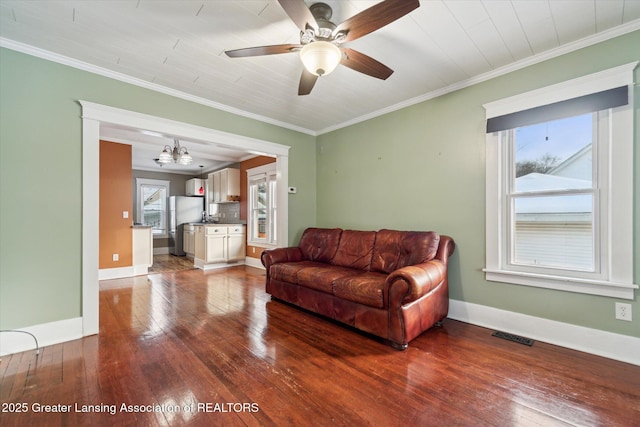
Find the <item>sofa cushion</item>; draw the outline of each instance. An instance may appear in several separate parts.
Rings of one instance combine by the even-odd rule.
[[[302,261],[298,262],[288,262],[275,264],[271,266],[269,272],[272,279],[293,284],[297,284],[298,282],[297,276],[299,271],[305,268],[316,267],[324,264],[322,264],[310,261]]]
[[[381,230],[377,233],[373,256],[371,270],[386,273],[390,273],[400,268],[425,262],[434,258],[438,249],[440,237],[438,233],[434,232],[418,232],[387,230]]]
[[[338,228],[333,229],[311,228],[307,228],[304,232],[298,246],[301,251],[303,259],[313,261],[328,263],[334,256],[338,247],[342,230]]]
[[[297,276],[298,284],[301,286],[321,291],[329,294],[333,294],[333,285],[334,281],[341,278],[355,275],[361,273],[357,270],[351,269],[343,267],[326,264],[322,266],[304,268],[298,272]]]
[[[377,308],[384,308],[383,293],[386,276],[386,274],[371,272],[363,272],[357,275],[339,278],[334,282],[333,289],[333,295],[339,298]]]
[[[370,268],[376,236],[376,231],[366,231],[344,230],[341,236],[337,251],[331,262],[334,265],[368,271]]]

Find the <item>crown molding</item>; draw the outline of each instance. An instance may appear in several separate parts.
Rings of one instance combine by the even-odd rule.
[[[433,99],[446,94],[478,84],[545,61],[549,60],[604,41],[636,31],[640,30],[640,18],[613,28],[541,53],[490,71],[427,93],[370,113],[317,131],[318,136],[327,133],[387,114],[423,102]]]
[[[92,73],[103,76],[185,100],[251,119],[317,137],[317,133],[309,129],[298,126],[253,113],[200,97],[137,78],[102,67],[98,66],[26,44],[9,39],[0,37],[0,46],[9,49]]]
[[[313,130],[252,113],[207,99],[176,90],[81,61],[9,39],[0,37],[0,46],[34,56],[138,86],[244,117],[313,136],[318,136],[418,104],[458,90],[463,89],[563,55],[640,29],[640,18],[613,28],[561,46],[447,86],[349,120],[341,123],[318,130]]]

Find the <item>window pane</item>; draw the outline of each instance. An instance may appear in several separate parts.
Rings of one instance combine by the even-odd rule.
[[[267,206],[267,196],[266,189],[267,191],[266,182],[262,181],[257,186],[257,191],[256,208],[266,208]]]
[[[513,189],[517,192],[577,189],[591,188],[593,180],[592,156],[593,126],[594,114],[587,114],[564,119],[515,129],[514,153],[515,169],[515,184]]]
[[[545,267],[565,268],[589,271],[594,271],[593,195],[589,194],[551,196],[541,197],[518,197],[514,198],[515,217],[513,235],[513,262],[517,264]]]
[[[264,240],[266,237],[266,223],[267,209],[257,209],[252,211],[252,234],[253,232],[252,239],[257,240]]]
[[[152,227],[153,234],[166,234],[166,188],[157,186],[143,185],[141,186],[143,205],[143,223]]]

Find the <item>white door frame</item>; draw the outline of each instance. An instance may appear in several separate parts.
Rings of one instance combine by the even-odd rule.
[[[278,234],[277,238],[281,245],[288,243],[288,152],[290,147],[284,145],[163,118],[79,100],[82,107],[82,254],[82,313],[83,337],[99,333],[99,282],[98,278],[99,240],[99,153],[100,127],[102,123],[112,124],[177,136],[186,139],[197,139],[261,155],[276,157],[278,192]]]

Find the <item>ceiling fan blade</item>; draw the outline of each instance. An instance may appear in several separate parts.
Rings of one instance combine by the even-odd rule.
[[[274,45],[257,47],[245,48],[233,50],[225,51],[225,54],[230,57],[248,57],[265,55],[278,54],[289,53],[302,48],[302,46],[297,44],[284,44],[282,45]]]
[[[341,32],[346,33],[346,38],[342,41],[347,42],[355,40],[374,31],[385,26],[409,13],[420,6],[419,0],[385,0],[357,14],[346,20],[337,26],[333,33],[335,35]]]
[[[318,25],[314,17],[309,9],[306,5],[303,0],[278,0],[281,6],[292,20],[298,27],[303,32],[307,29],[307,25],[317,31],[318,29]]]
[[[386,80],[394,71],[378,61],[358,51],[348,48],[341,48],[343,53],[343,57],[340,63],[345,66],[362,73],[379,79]]]
[[[298,95],[306,95],[310,93],[314,86],[318,78],[319,77],[311,73],[304,67],[303,70],[300,81],[299,86]]]

